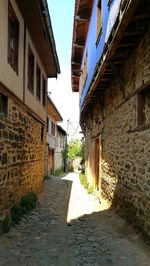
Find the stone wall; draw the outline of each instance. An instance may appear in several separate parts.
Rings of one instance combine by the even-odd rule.
[[[116,207],[120,214],[133,221],[148,234],[150,234],[150,88],[150,32],[148,32],[139,44],[122,68],[121,73],[125,81],[124,94],[117,81],[113,80],[109,87],[105,90],[104,94],[103,119],[101,119],[101,111],[97,103],[96,108],[96,113],[93,108],[92,122],[92,126],[89,126],[89,120],[88,115],[85,120],[86,128],[85,134],[86,144],[85,150],[86,172],[90,183],[94,176],[94,141],[98,136],[102,148],[102,152],[100,160],[101,164],[100,175],[100,189],[105,197]],[[142,125],[140,121],[141,112],[144,120]],[[145,98],[139,103],[139,95]],[[144,110],[142,109],[143,101],[145,106]],[[93,179],[93,186],[95,182]]]
[[[28,110],[18,101],[14,99],[8,95],[8,112],[7,117],[1,117],[0,120],[0,220],[5,215],[5,211],[9,211],[11,207],[14,203],[19,201],[23,195],[30,191],[39,192],[42,190],[43,185],[44,167],[45,145],[45,136],[46,130],[44,129],[43,141],[41,141],[41,130],[42,124],[30,114]]]

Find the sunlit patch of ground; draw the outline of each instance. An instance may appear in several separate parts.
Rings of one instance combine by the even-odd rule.
[[[61,179],[65,180],[72,181],[72,186],[69,203],[68,207],[67,222],[71,222],[71,220],[73,220],[83,216],[87,214],[91,214],[95,212],[103,211],[104,210],[109,209],[110,206],[102,197],[101,202],[101,204],[98,198],[93,195],[89,195],[81,185],[80,182],[78,175],[78,174],[71,173]]]

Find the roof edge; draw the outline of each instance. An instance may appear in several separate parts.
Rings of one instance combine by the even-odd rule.
[[[57,125],[57,130],[61,132],[64,136],[67,136],[67,132],[59,125]]]
[[[60,122],[64,121],[63,120],[63,119],[60,113],[52,100],[48,95],[47,98],[50,103],[50,105],[51,103],[53,107],[58,115],[60,119],[59,123]]]
[[[54,56],[54,58],[56,65],[57,73],[59,74],[61,73],[60,68],[60,66],[57,53],[56,48],[56,46],[53,32],[52,25],[51,21],[50,14],[48,6],[47,0],[40,0],[45,8],[46,9],[44,13],[43,11],[43,14],[42,14],[45,18],[47,29],[49,34],[50,42],[51,43]]]

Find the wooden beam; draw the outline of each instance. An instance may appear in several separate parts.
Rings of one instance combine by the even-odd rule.
[[[120,43],[118,47],[130,47],[135,45],[135,43],[122,43],[121,45]]]
[[[79,16],[75,16],[75,18],[77,21],[84,22],[88,22],[88,19],[86,18],[82,18]]]
[[[124,33],[124,36],[134,36],[139,35],[144,31],[130,31],[132,32],[128,31]]]
[[[72,78],[77,79],[79,79],[79,76],[73,75],[72,74]]]
[[[80,67],[81,63],[82,62],[77,62],[73,61],[70,63],[73,65],[79,65]]]
[[[149,18],[148,19],[150,18],[150,14],[146,13],[142,14],[134,15],[131,20],[133,21],[136,20]]]
[[[79,44],[75,43],[74,42],[73,47],[78,48],[79,48],[83,49],[84,47],[84,45]]]

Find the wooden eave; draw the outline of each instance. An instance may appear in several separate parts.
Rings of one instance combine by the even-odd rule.
[[[61,126],[57,125],[57,129],[62,135],[67,136],[67,133],[66,132]]]
[[[125,61],[130,55],[130,54],[137,45],[142,36],[145,32],[148,24],[149,24],[150,4],[149,0],[131,0],[130,2],[126,1],[127,3],[124,13],[122,14],[122,18],[119,22],[120,13],[118,16],[118,23],[114,27],[106,45],[104,48],[103,54],[98,63],[96,67],[92,82],[91,81],[90,89],[82,107],[81,116],[83,117],[88,105],[93,104],[93,100],[97,97],[97,93],[103,94],[103,92],[108,85],[114,77],[117,79],[121,87],[123,88],[124,82],[120,75],[120,70],[122,65]]]
[[[49,77],[57,77],[57,76],[60,72],[59,62],[58,59],[55,44],[49,13],[48,9],[47,2],[46,0],[24,0],[26,1],[20,0],[16,0],[16,2],[21,12],[24,19],[25,25],[27,28],[31,36],[33,42],[36,48],[40,58],[42,62],[48,76]]]
[[[72,72],[72,90],[75,91],[79,91],[79,79],[81,71],[81,66],[84,48],[85,47],[86,37],[87,35],[90,18],[93,0],[76,0],[75,8],[74,21],[73,35],[72,48],[71,70]],[[76,75],[77,79],[75,79],[75,77]],[[78,83],[77,81],[78,78]]]
[[[63,120],[60,114],[52,100],[48,97],[47,98],[47,112],[51,118],[52,118],[56,121],[54,122],[62,122]]]

